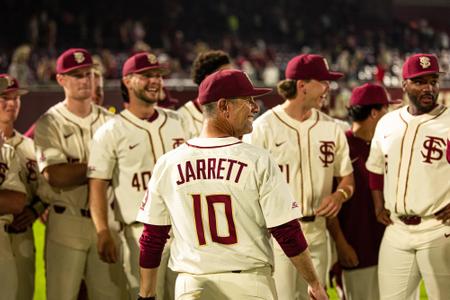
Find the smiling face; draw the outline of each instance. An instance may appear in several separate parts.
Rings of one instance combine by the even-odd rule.
[[[140,100],[149,104],[156,104],[161,97],[163,87],[163,83],[162,74],[160,70],[148,70],[141,73],[136,73],[125,79],[124,82],[127,87],[132,98],[136,98]]]
[[[239,98],[229,101],[230,104],[229,109],[229,122],[233,128],[234,136],[236,137],[240,137],[245,134],[250,133],[253,129],[252,125],[254,118],[255,114],[259,112],[259,106],[252,97],[242,97],[244,98]]]
[[[4,123],[9,124],[13,123],[16,120],[19,113],[21,101],[20,96],[18,91],[10,91],[12,92],[5,93],[0,95],[0,123]]]
[[[305,81],[303,88],[303,94],[305,95],[304,102],[309,108],[320,108],[325,101],[326,103],[329,89],[329,81],[320,81],[312,79],[312,80]]]
[[[403,89],[407,94],[409,98],[410,102],[410,113],[414,115],[418,115],[430,112],[434,108],[436,107],[439,93],[439,74],[430,74],[428,75],[421,76],[414,78],[408,79],[403,82]]]

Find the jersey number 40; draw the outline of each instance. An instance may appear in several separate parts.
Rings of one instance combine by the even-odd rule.
[[[209,227],[212,241],[217,243],[229,245],[237,243],[237,238],[235,224],[233,218],[231,197],[228,195],[209,195],[205,197],[207,207]],[[198,194],[192,195],[195,224],[198,240],[200,245],[205,245],[206,243],[204,227],[204,222],[202,216],[202,200],[201,195]],[[228,236],[219,236],[217,228],[217,222],[216,217],[215,204],[223,204],[228,228]]]

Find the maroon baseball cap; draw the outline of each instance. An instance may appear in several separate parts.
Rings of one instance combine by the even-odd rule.
[[[344,73],[335,72],[331,72],[329,69],[328,64],[325,58],[319,55],[313,54],[301,54],[291,59],[288,63],[285,71],[285,75],[286,79],[297,80],[301,80],[314,79],[319,81],[326,80],[336,80],[344,76]]]
[[[0,93],[3,94],[16,91],[20,94],[18,95],[24,95],[28,93],[29,91],[25,89],[20,88],[19,84],[17,79],[7,74],[0,74],[0,78],[1,80],[6,82],[6,86],[5,87]]]
[[[56,74],[62,74],[67,73],[74,70],[85,67],[93,67],[94,65],[91,54],[85,49],[81,48],[71,48],[62,53],[58,58],[56,64]]]
[[[445,72],[440,71],[438,60],[437,56],[433,54],[428,54],[420,53],[409,56],[406,60],[403,65],[402,73],[403,79],[408,79],[430,74],[445,74]]]
[[[401,100],[390,101],[387,93],[384,87],[381,86],[381,85],[369,83],[364,84],[355,88],[352,93],[350,100],[350,106],[380,104],[384,105],[393,104],[397,104],[401,102]]]
[[[203,105],[209,103],[215,102],[223,98],[228,99],[240,97],[255,96],[260,96],[268,93],[273,90],[269,88],[255,88],[247,75],[243,71],[231,69],[224,69],[213,73],[206,77],[201,83],[199,87],[199,95],[197,100],[199,104]]]
[[[135,54],[127,59],[124,64],[122,70],[122,77],[134,73],[138,73],[149,70],[160,70],[164,74],[168,73],[168,69],[160,65],[157,58],[154,54],[147,52],[142,52]]]

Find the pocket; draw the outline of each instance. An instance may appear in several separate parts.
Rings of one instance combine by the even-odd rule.
[[[79,216],[74,216],[67,214],[60,214],[50,211],[50,213],[46,232],[47,238],[53,242],[66,246],[73,249],[82,250],[88,250],[93,240],[92,238],[95,234],[92,221],[87,218]]]

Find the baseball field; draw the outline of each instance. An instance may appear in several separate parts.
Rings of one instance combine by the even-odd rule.
[[[35,239],[37,255],[36,268],[36,284],[35,291],[34,300],[46,300],[45,293],[45,276],[43,256],[44,236],[44,231],[45,227],[41,222],[37,221],[34,225],[33,228],[35,235]],[[339,299],[334,289],[329,289],[328,292],[331,300],[335,300]],[[421,293],[420,300],[428,299],[424,287],[422,283],[421,288]]]

